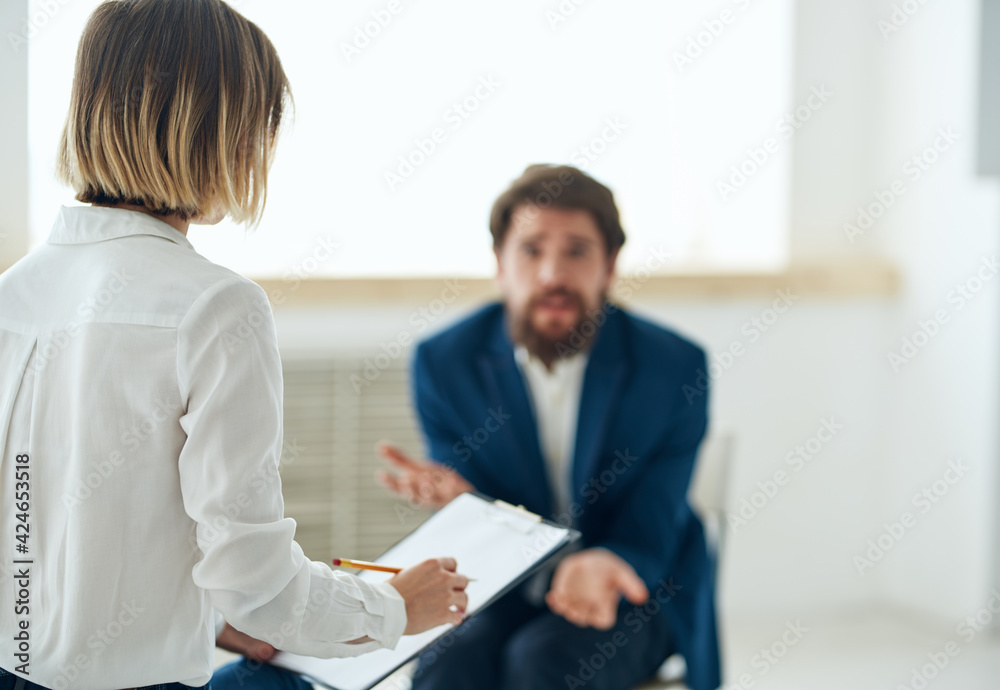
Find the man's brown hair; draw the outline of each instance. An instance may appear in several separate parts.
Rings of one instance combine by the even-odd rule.
[[[110,0],[100,5],[89,19],[79,45],[69,111],[58,154],[57,171],[60,179],[74,187],[78,201],[101,204],[136,203],[157,214],[179,213],[182,218],[223,214],[238,222],[257,222],[265,204],[267,177],[286,100],[291,96],[287,79],[272,43],[259,28],[220,0]]]
[[[495,249],[499,249],[502,245],[509,228],[514,211],[523,205],[542,209],[552,207],[587,211],[592,215],[605,241],[606,248],[609,255],[617,251],[625,242],[625,234],[620,222],[619,212],[610,189],[575,167],[562,165],[536,164],[528,167],[495,202],[490,215],[490,229]]]

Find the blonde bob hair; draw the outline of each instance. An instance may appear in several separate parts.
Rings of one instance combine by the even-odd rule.
[[[257,26],[219,0],[110,0],[100,5],[89,19],[79,44],[69,111],[58,152],[57,175],[75,190],[79,201],[104,205],[135,204],[161,215],[177,213],[184,219],[231,217],[234,221],[256,225],[265,206],[267,178],[286,101],[292,99],[288,82],[273,44]]]

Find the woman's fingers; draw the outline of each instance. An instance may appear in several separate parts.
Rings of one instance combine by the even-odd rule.
[[[275,648],[270,644],[240,632],[227,623],[216,641],[217,646],[228,651],[240,654],[257,661],[267,661],[275,654]]]
[[[455,591],[453,595],[451,604],[456,607],[458,611],[464,613],[468,607],[468,595],[463,591]]]

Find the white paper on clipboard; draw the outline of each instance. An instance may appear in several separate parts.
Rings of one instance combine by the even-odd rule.
[[[542,520],[539,516],[500,501],[491,501],[474,494],[462,494],[432,516],[411,534],[379,557],[375,562],[406,568],[430,558],[451,556],[457,560],[459,572],[474,580],[467,588],[470,616],[490,603],[527,577],[550,556],[579,537],[578,532]],[[368,690],[455,627],[445,624],[416,636],[403,636],[395,650],[382,649],[352,658],[319,659],[280,652],[272,659],[271,664],[301,673],[315,682],[335,690]],[[359,577],[370,580],[386,580],[389,575],[364,570]]]

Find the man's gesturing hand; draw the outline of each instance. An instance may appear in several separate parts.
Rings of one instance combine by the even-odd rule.
[[[592,627],[604,630],[611,629],[615,624],[621,595],[634,604],[645,604],[649,596],[647,588],[631,566],[617,555],[605,549],[592,548],[567,556],[557,567],[550,590],[546,596],[546,601],[552,611],[580,627]]]
[[[439,509],[462,493],[475,491],[473,486],[453,470],[433,462],[419,461],[412,459],[395,446],[383,441],[376,445],[376,451],[393,465],[398,474],[381,471],[375,476],[379,481],[392,491],[424,508]]]
[[[464,576],[456,573],[457,564],[453,558],[439,558],[425,561],[415,566],[403,570],[388,581],[404,599],[407,613],[407,624],[403,634],[408,635],[417,634],[446,623],[460,624],[464,618],[464,613],[468,605],[468,598],[464,590],[470,581]]]

